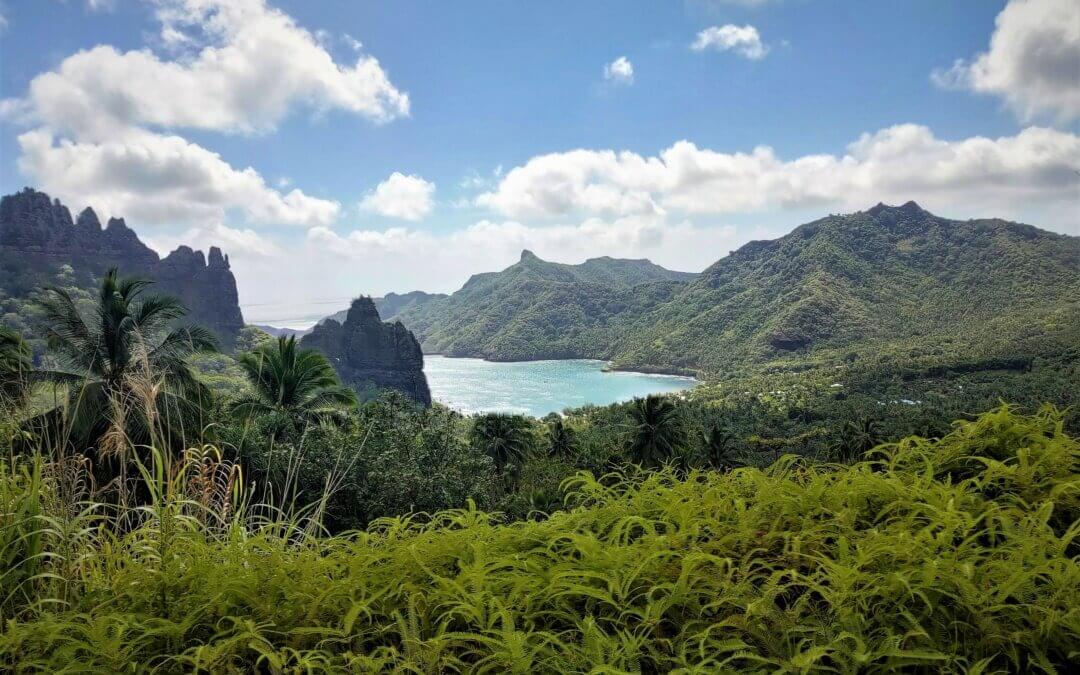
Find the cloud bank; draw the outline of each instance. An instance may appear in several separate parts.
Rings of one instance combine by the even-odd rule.
[[[819,154],[783,159],[769,146],[760,146],[748,152],[723,152],[703,148],[683,139],[654,156],[614,150],[577,150],[538,156],[508,171],[496,189],[477,196],[477,203],[508,217],[548,219],[580,214],[613,217],[654,214],[714,215],[813,207],[861,208],[879,201],[900,202],[915,198],[943,211],[958,207],[1009,210],[1019,203],[1076,201],[1080,139],[1075,134],[1033,126],[1014,135],[997,138],[975,137],[952,141],[936,138],[928,127],[905,123],[864,134],[848,145],[844,154]]]

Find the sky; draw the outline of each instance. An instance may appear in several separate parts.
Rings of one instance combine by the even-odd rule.
[[[548,1],[152,0],[0,0],[0,191],[7,194],[27,185],[46,191],[76,211],[91,205],[101,217],[120,216],[162,255],[181,244],[221,247],[231,258],[247,320],[297,326],[343,307],[353,295],[415,290],[453,292],[472,274],[505,268],[526,248],[545,259],[573,263],[601,255],[648,259],[674,269],[698,271],[750,240],[777,237],[817,217],[914,200],[935,213],[952,218],[1003,217],[1074,235],[1080,234],[1080,6],[1075,0],[912,0],[900,3],[823,0]]]

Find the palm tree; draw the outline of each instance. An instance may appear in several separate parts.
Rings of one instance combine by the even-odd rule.
[[[249,420],[259,416],[280,414],[297,426],[327,420],[358,404],[354,390],[342,385],[333,367],[324,355],[314,350],[299,348],[293,335],[263,342],[254,349],[239,356],[238,361],[252,387],[252,391],[233,402],[230,410],[242,419]]]
[[[528,453],[533,441],[531,425],[528,419],[520,415],[497,413],[488,413],[475,418],[471,432],[471,440],[473,447],[482,451],[492,459],[500,474],[508,464],[519,465],[521,461]]]
[[[562,418],[557,417],[548,424],[549,455],[555,457],[570,457],[573,453],[575,441],[573,430],[566,424]]]
[[[30,390],[30,375],[32,368],[32,353],[30,347],[18,333],[4,326],[0,326],[0,410],[7,408],[16,408],[26,401]]]
[[[705,434],[704,443],[708,464],[715,469],[726,471],[736,467],[739,463],[732,456],[735,435],[728,425],[721,423],[717,423],[709,427]]]
[[[668,398],[657,395],[650,395],[646,397],[634,399],[630,407],[631,424],[630,445],[629,450],[634,461],[643,465],[652,466],[675,454],[686,438],[680,414],[675,404]]]
[[[870,450],[877,446],[881,441],[883,426],[879,421],[868,418],[864,418],[854,421],[848,421],[843,425],[838,442],[833,448],[839,460],[846,462],[850,462],[859,460]]]
[[[185,430],[199,431],[198,422],[193,421],[208,401],[210,391],[196,379],[186,360],[193,353],[217,351],[215,335],[201,326],[170,327],[188,313],[185,307],[174,297],[143,293],[152,282],[134,277],[119,277],[115,268],[108,270],[101,283],[96,304],[85,316],[66,289],[46,287],[46,297],[38,303],[43,313],[47,344],[64,369],[38,372],[40,379],[69,386],[66,419],[69,439],[86,449],[106,439],[113,450],[129,443],[137,445],[158,442],[169,444],[184,439]]]

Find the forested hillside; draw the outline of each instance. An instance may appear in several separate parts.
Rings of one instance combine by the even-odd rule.
[[[426,351],[503,360],[580,357],[611,359],[618,368],[683,372],[712,377],[767,368],[787,369],[885,361],[917,374],[939,370],[1024,369],[1038,356],[1058,356],[1080,340],[1080,239],[998,219],[958,221],[937,217],[911,202],[899,207],[880,205],[863,212],[830,216],[801,226],[781,239],[749,243],[697,275],[673,273],[645,261],[591,260],[580,266],[550,264],[525,251],[520,262],[499,273],[477,275],[448,299],[408,308],[397,316],[418,335]]]
[[[591,259],[577,266],[544,261],[525,250],[519,262],[500,272],[474,275],[461,289],[449,297],[409,307],[395,317],[416,333],[426,351],[456,356],[478,356],[494,360],[524,360],[542,358],[608,357],[612,343],[626,321],[673,297],[695,275],[668,270],[645,260],[624,260],[605,257]]]
[[[911,202],[897,208],[879,205],[867,211],[824,218],[802,226],[778,240],[752,242],[713,265],[668,302],[642,317],[622,342],[614,361],[621,367],[660,367],[722,374],[757,364],[836,363],[894,358],[910,369],[934,368],[975,369],[995,363],[1023,367],[1037,354],[1057,353],[1080,340],[1080,239],[1001,220],[954,221],[934,216]]]

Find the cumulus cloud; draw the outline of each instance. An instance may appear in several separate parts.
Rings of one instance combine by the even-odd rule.
[[[35,178],[42,189],[68,203],[92,205],[104,213],[125,217],[140,225],[173,224],[201,224],[221,222],[229,211],[240,212],[251,223],[313,226],[333,222],[341,208],[338,202],[311,197],[296,189],[286,193],[270,188],[254,168],[235,169],[218,155],[178,136],[146,132],[130,133],[115,141],[83,142],[56,137],[45,127],[20,134],[18,141],[22,153],[18,160],[20,171]]]
[[[988,50],[975,56],[971,61],[958,60],[949,68],[932,71],[931,80],[940,87],[964,89],[1002,97],[1021,119],[1028,120],[1043,113],[1065,120],[1080,118],[1080,4],[1074,0],[1011,0],[998,16]]]
[[[604,79],[615,84],[629,85],[633,83],[634,79],[634,69],[632,64],[625,56],[621,56],[604,66]]]
[[[731,23],[721,26],[713,26],[699,32],[690,48],[695,51],[713,50],[718,51],[732,51],[748,59],[757,60],[764,58],[768,54],[769,48],[762,41],[757,29],[753,25],[737,26]]]
[[[433,199],[436,186],[417,175],[405,175],[399,172],[395,172],[377,186],[375,190],[367,194],[360,203],[360,207],[364,210],[389,217],[413,221],[421,220],[431,212],[434,206]]]
[[[164,59],[147,49],[122,52],[106,44],[68,56],[55,71],[41,74],[32,81],[28,97],[43,122],[83,138],[106,139],[131,126],[202,129],[226,132],[253,132],[270,130],[294,105],[303,104],[317,110],[341,109],[382,123],[409,113],[409,96],[395,88],[375,57],[360,55],[352,66],[338,65],[310,32],[297,25],[292,18],[258,0],[159,0],[156,13],[164,42],[189,45],[176,59]]]
[[[508,172],[495,190],[481,194],[476,203],[512,218],[558,218],[577,213],[613,217],[636,215],[743,213],[768,210],[835,206],[860,208],[877,201],[900,202],[915,199],[938,208],[992,207],[1012,211],[1017,205],[1076,201],[1078,194],[1077,158],[1080,154],[1080,139],[1076,135],[1039,127],[1028,128],[1014,136],[998,138],[973,137],[957,141],[938,140],[927,127],[905,123],[860,136],[842,155],[823,154],[781,159],[771,147],[760,146],[749,152],[726,153],[698,147],[689,141],[680,141],[653,157],[608,150],[578,150],[535,157]]]
[[[35,128],[19,136],[21,170],[44,189],[69,202],[92,205],[108,213],[127,216],[139,224],[173,223],[215,226],[233,212],[253,224],[326,225],[341,211],[337,201],[317,198],[296,189],[287,192],[271,187],[253,167],[235,168],[217,154],[181,137],[176,130],[193,129],[227,133],[259,133],[271,131],[291,110],[300,106],[316,112],[337,109],[381,123],[409,114],[409,96],[395,88],[376,59],[359,53],[352,64],[337,64],[312,33],[263,0],[152,0],[168,58],[147,48],[122,52],[106,44],[78,52],[64,59],[56,69],[34,77],[24,98],[0,101],[0,112],[6,120]]]

